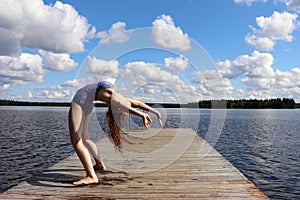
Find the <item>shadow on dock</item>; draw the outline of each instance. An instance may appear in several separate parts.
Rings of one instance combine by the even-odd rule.
[[[116,152],[110,141],[106,137],[96,142],[100,150],[103,161],[108,167],[108,171],[97,171],[97,175],[99,179],[99,184],[92,185],[81,187],[77,187],[71,184],[85,176],[85,172],[82,167],[79,160],[75,154],[38,174],[1,194],[0,199],[229,199],[268,199],[268,197],[261,191],[211,146],[191,129],[156,129],[146,132],[134,132],[128,135],[129,143],[125,145],[123,153]]]

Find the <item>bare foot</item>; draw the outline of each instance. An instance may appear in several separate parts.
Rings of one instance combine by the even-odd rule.
[[[83,186],[93,184],[97,184],[98,182],[98,178],[87,177],[78,181],[72,183],[76,186]]]
[[[97,163],[93,166],[95,171],[98,170],[103,170],[104,171],[108,168],[104,165],[103,161],[101,161]]]

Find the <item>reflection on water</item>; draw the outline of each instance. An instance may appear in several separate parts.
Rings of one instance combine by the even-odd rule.
[[[68,108],[28,107],[0,107],[0,174],[0,192],[5,190],[14,185],[29,178],[32,174],[37,173],[50,166],[67,157],[73,153],[73,149],[70,142],[68,130]],[[99,132],[92,130],[91,138],[96,139],[100,137]],[[91,122],[96,123],[92,119]]]
[[[26,179],[32,174],[52,165],[59,160],[68,156],[72,152],[67,134],[67,112],[61,110],[40,108],[31,109],[23,107],[21,108],[15,108],[2,107],[0,116],[1,122],[0,126],[1,128],[0,135],[1,139],[0,146],[0,164],[1,190],[16,184],[21,181]]]
[[[300,110],[228,110],[224,126],[218,142],[214,147],[234,165],[269,196],[272,199],[300,199],[300,155],[298,149],[300,145],[300,133],[299,135],[300,126],[299,122],[300,116]],[[200,135],[203,133],[200,130]]]
[[[192,128],[209,142],[225,157],[261,189],[272,199],[300,199],[300,156],[299,152],[300,136],[299,132],[300,128],[300,110],[225,110],[220,111],[188,109],[161,109],[164,120],[164,127],[169,128],[187,127]],[[63,159],[73,153],[69,138],[67,118],[68,108],[26,107],[0,107],[0,152],[0,192],[20,182]],[[107,129],[105,124],[104,113],[107,109],[97,108],[90,118],[89,131],[92,139],[96,140],[104,136]],[[142,128],[142,122],[138,117],[130,116],[125,126],[132,128]],[[151,127],[158,127],[156,121]],[[223,115],[226,111],[226,117],[224,122]]]

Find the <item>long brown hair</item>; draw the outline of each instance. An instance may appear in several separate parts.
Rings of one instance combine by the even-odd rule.
[[[106,118],[108,126],[108,136],[110,140],[115,146],[117,150],[121,150],[122,148],[124,138],[122,136],[120,132],[120,128],[119,126],[121,122],[119,122],[121,120],[119,120],[120,117],[116,115],[122,115],[117,112],[116,113],[114,108],[114,113],[111,106],[110,105],[106,114]],[[115,119],[116,118],[117,118],[119,119]],[[118,125],[118,121],[119,123]]]

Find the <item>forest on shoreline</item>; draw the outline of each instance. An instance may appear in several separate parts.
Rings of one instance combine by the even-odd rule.
[[[298,104],[293,100],[295,99],[285,98],[282,99],[278,98],[274,98],[272,99],[263,99],[265,100],[259,99],[250,99],[230,100],[206,100],[187,104],[187,107],[194,107],[198,106],[200,108],[217,108],[238,109],[290,109],[299,108],[300,104]]]
[[[156,105],[161,106],[165,108],[207,108],[220,109],[224,108],[231,109],[289,109],[300,108],[300,103],[295,103],[294,99],[286,98],[281,99],[279,98],[275,98],[273,99],[250,99],[228,100],[205,100],[197,102],[193,102],[185,104],[158,103],[146,103],[151,106]],[[46,106],[63,107],[67,107],[71,106],[69,102],[38,102],[20,101],[8,100],[0,99],[0,106]],[[101,103],[96,103],[95,106],[98,107],[107,107],[107,104]]]

